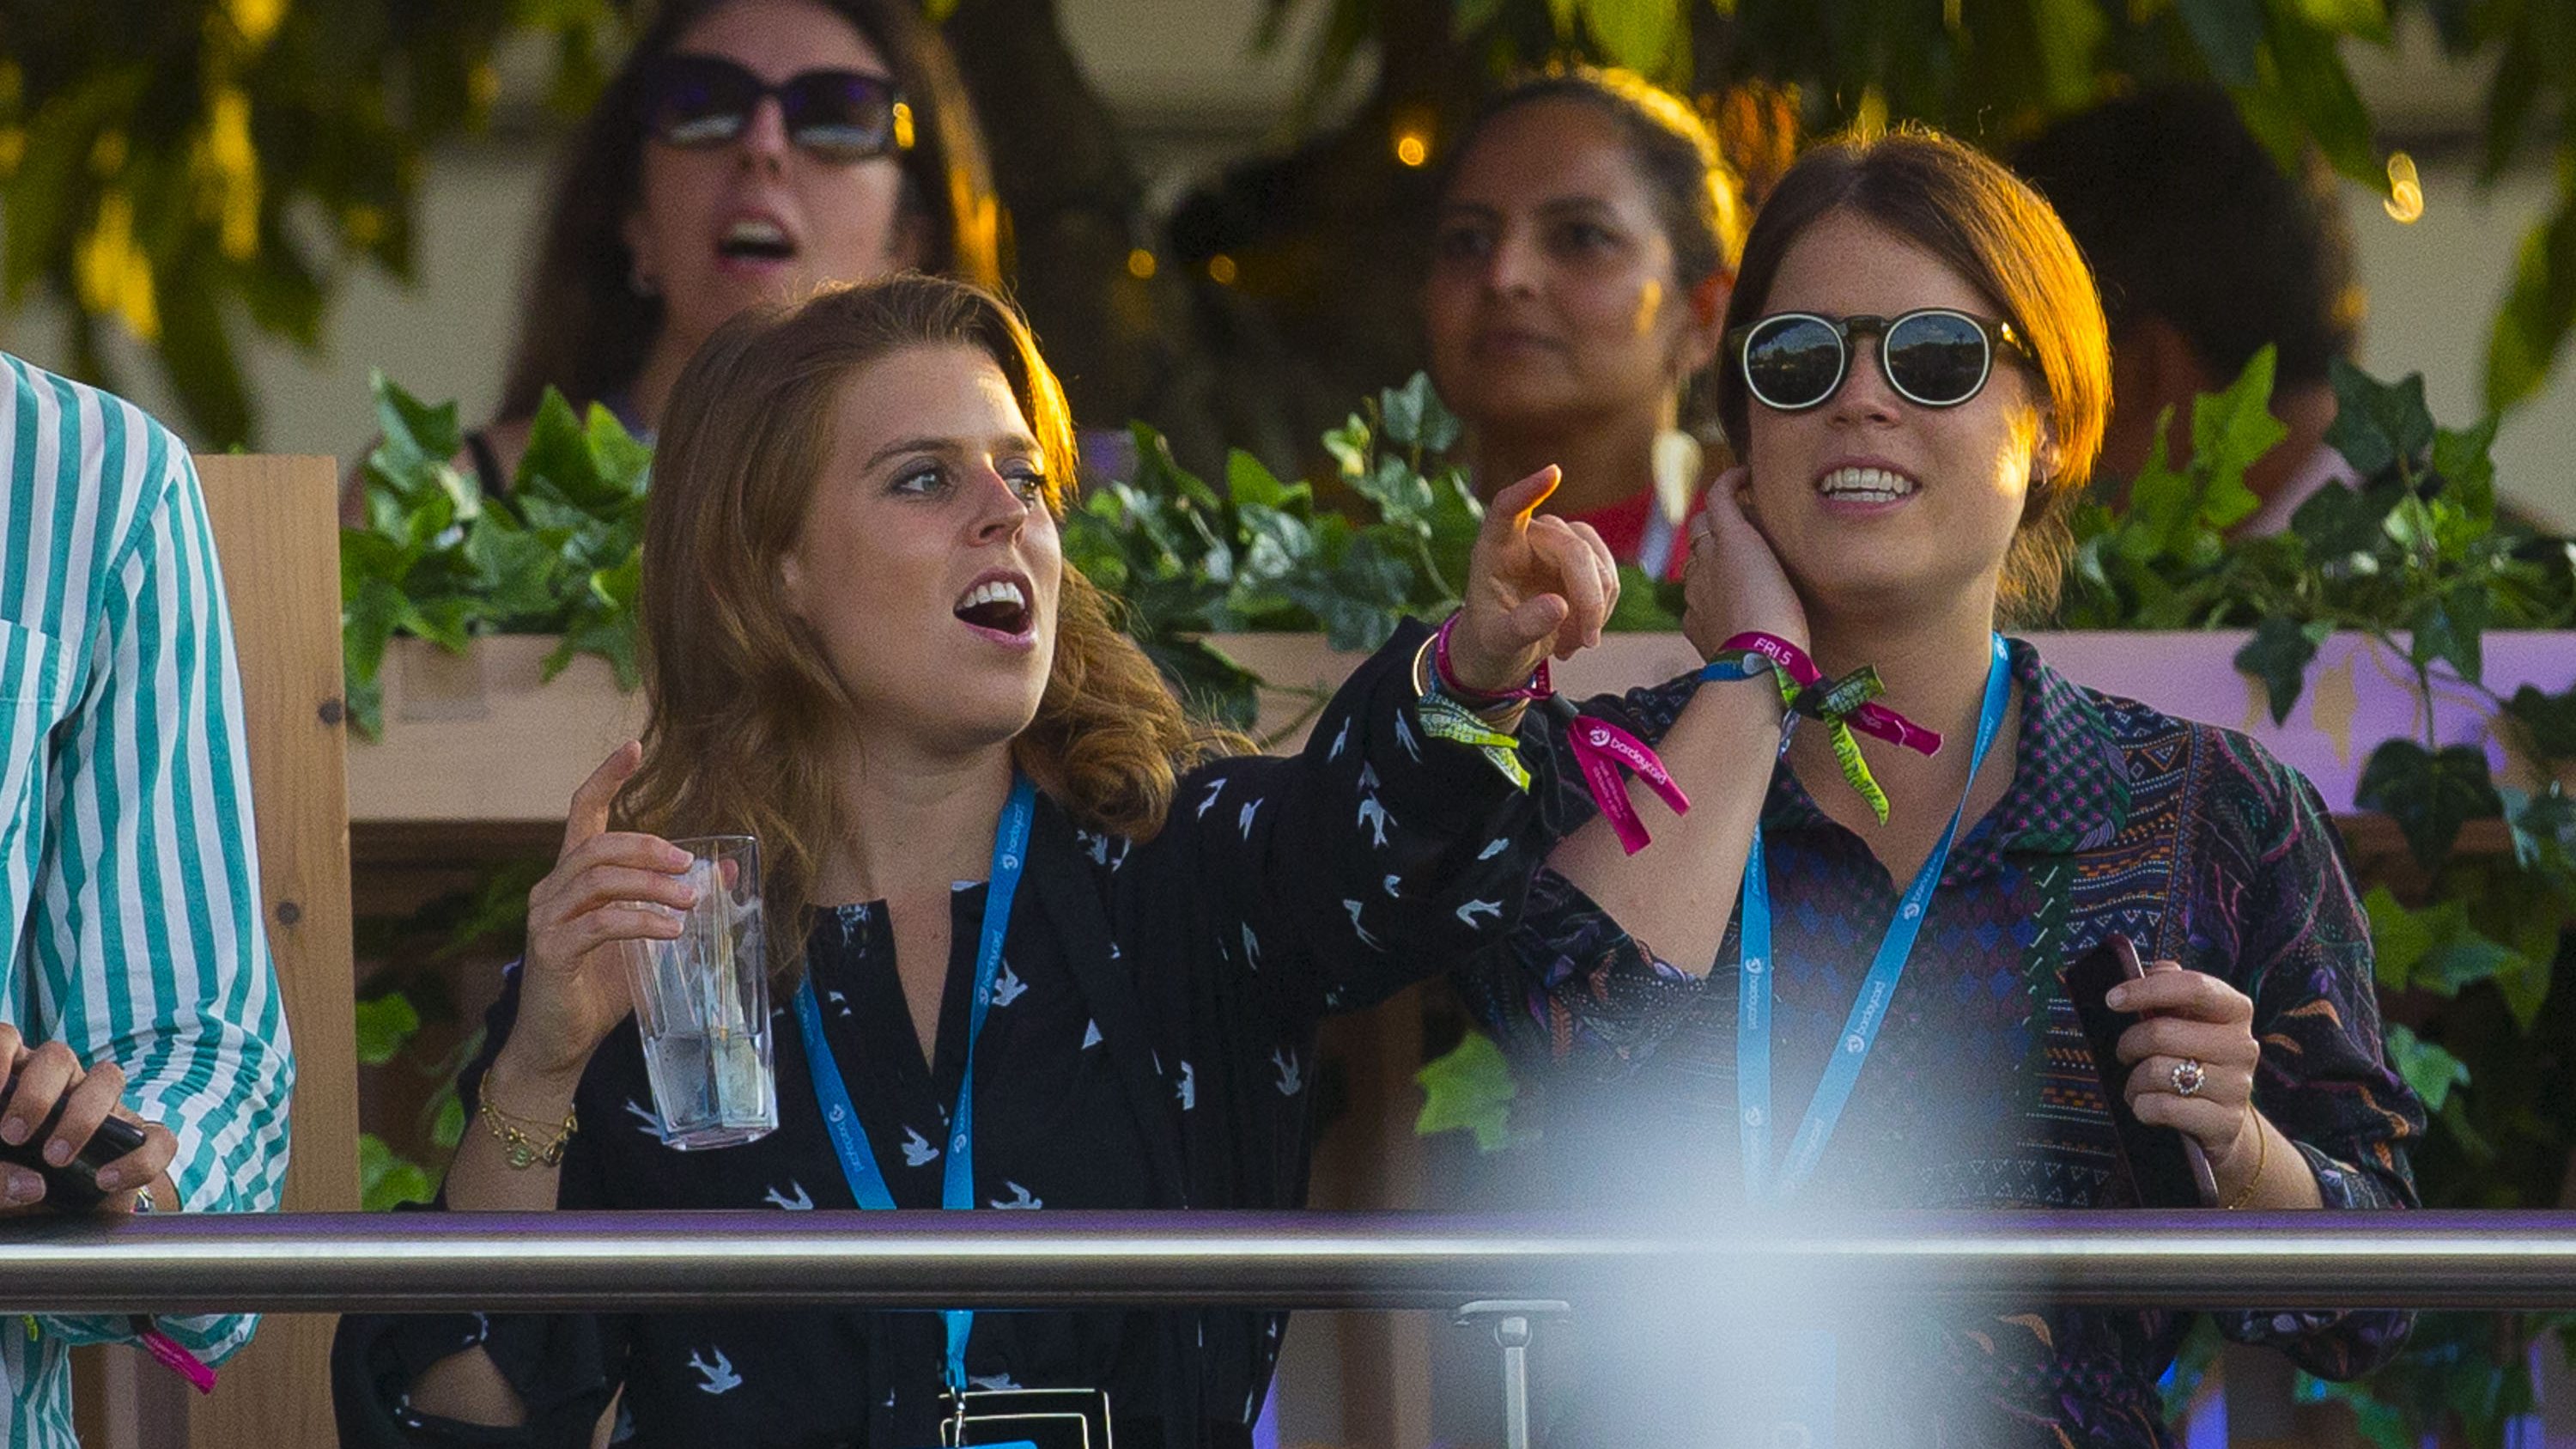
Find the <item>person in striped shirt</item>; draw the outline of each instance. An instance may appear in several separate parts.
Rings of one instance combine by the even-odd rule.
[[[0,354],[0,693],[7,730],[0,777],[0,1065],[17,1083],[0,1106],[0,1139],[22,1146],[61,1106],[45,1155],[66,1161],[110,1113],[143,1127],[147,1143],[102,1171],[103,1213],[273,1211],[285,1176],[293,1064],[281,1000],[261,922],[247,754],[231,630],[199,478],[178,439],[130,403]],[[73,1445],[68,1347],[129,1338],[147,1325],[131,1318],[0,1318],[0,1447],[42,1449]],[[255,1319],[229,1315],[164,1318],[157,1327],[195,1354],[216,1361],[249,1340]],[[0,1284],[5,1282],[9,1217],[49,1211],[37,1172],[0,1164]]]

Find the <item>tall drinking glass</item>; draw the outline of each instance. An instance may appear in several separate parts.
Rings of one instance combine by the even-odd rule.
[[[703,1150],[754,1141],[777,1128],[777,1110],[758,843],[754,837],[734,835],[673,840],[693,857],[686,878],[697,890],[696,904],[682,915],[679,939],[632,942],[627,957],[643,1052],[665,1142],[681,1150]]]

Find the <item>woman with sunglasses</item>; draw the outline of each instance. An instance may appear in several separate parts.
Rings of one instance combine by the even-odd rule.
[[[729,322],[682,374],[657,460],[639,605],[651,726],[576,792],[560,863],[531,895],[529,948],[459,1089],[478,1112],[442,1188],[446,1209],[1291,1208],[1303,1202],[1320,1017],[1369,1005],[1454,960],[1497,947],[1550,840],[1512,735],[1532,671],[1595,640],[1619,585],[1598,542],[1532,510],[1555,479],[1543,472],[1502,493],[1472,554],[1464,606],[1438,636],[1410,624],[1338,693],[1296,758],[1253,757],[1187,718],[1096,588],[1063,558],[1058,529],[1076,459],[1065,400],[1015,313],[963,283],[908,275]],[[957,1314],[826,1311],[344,1319],[334,1363],[347,1443],[586,1445],[613,1394],[633,1445],[935,1445],[955,1413],[1055,1412],[1054,1427],[981,1423],[967,1443],[1107,1444],[1133,1449],[1247,1449],[1281,1341],[1279,1314],[1184,1310]],[[776,1131],[721,1151],[678,1152],[660,1136],[621,954],[637,941],[676,937],[689,894],[673,838],[722,830],[759,836],[778,1022]]]
[[[468,437],[470,462],[489,490],[508,487],[544,389],[555,386],[579,407],[603,402],[638,434],[653,434],[679,369],[720,324],[750,304],[802,296],[818,285],[920,269],[997,287],[997,214],[978,125],[945,47],[908,0],[675,0],[660,7],[568,148],[555,190],[493,425]]]
[[[1571,68],[1526,78],[1497,97],[1463,136],[1441,190],[1425,304],[1431,375],[1442,397],[1465,422],[1472,474],[1488,493],[1548,462],[1562,466],[1565,481],[1549,509],[1598,533],[1621,562],[1640,565],[1651,578],[1678,577],[1687,554],[1680,532],[1715,465],[1699,440],[1715,432],[1698,378],[1712,356],[1744,224],[1739,188],[1708,127],[1685,102],[1627,71]]]
[[[1651,737],[1686,790],[1720,804],[1665,823],[1632,859],[1596,819],[1551,855],[1515,944],[1516,965],[1465,980],[1484,1017],[1553,1090],[1544,1141],[1586,1169],[1557,1175],[1648,1204],[1821,1214],[1841,1208],[2043,1209],[2138,1206],[2142,1195],[2069,994],[2067,971],[2120,934],[2153,963],[2109,1003],[2142,1019],[2115,1037],[2126,1102],[2144,1132],[2184,1133],[2214,1170],[2213,1209],[2389,1208],[2415,1201],[2406,1156],[2423,1114],[2382,1050],[2369,935],[2332,823],[2311,786],[2244,736],[2072,685],[1997,623],[2045,618],[2068,552],[2067,516],[2093,465],[2109,397],[2103,315],[2081,257],[2046,204],[2000,166],[1944,136],[1903,132],[1815,148],[1788,172],[1755,220],[1730,312],[1718,400],[1746,465],[1723,478],[1693,536],[1687,628],[1709,671],[1595,706]],[[1730,1425],[1822,1418],[1844,1443],[2169,1446],[2157,1389],[2192,1316],[2027,1304],[2021,1312],[1889,1315],[1826,1346],[1769,1317],[1753,1353],[1715,1353],[1706,1303],[1678,1332],[1709,1371],[1680,1371],[1636,1340],[1596,1367],[1604,1403],[1649,1405],[1667,1443],[1681,1415],[1726,1410]],[[2279,1347],[2310,1372],[2341,1379],[2375,1367],[2401,1344],[2409,1317],[2392,1313],[2218,1313],[2228,1337]],[[1782,678],[1842,680],[1867,667],[1885,686],[1868,710],[1801,689],[1779,759],[1732,747],[1750,716],[1784,719]],[[1559,1443],[1626,1442],[1576,1431]]]

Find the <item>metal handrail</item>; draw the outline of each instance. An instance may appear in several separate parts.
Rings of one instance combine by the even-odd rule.
[[[1182,1304],[1290,1309],[1449,1309],[1480,1297],[1619,1302],[1641,1296],[1755,1291],[1787,1306],[1826,1308],[1855,1299],[2231,1308],[2441,1307],[2500,1310],[2576,1308],[2576,1213],[2066,1212],[1861,1215],[1838,1221],[1352,1213],[1047,1213],[855,1212],[185,1215],[113,1221],[35,1218],[0,1223],[0,1311],[64,1313],[862,1307],[1134,1307]]]

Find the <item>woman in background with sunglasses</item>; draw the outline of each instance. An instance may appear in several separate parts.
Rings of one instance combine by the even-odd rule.
[[[2415,1200],[2405,1154],[2422,1109],[2383,1055],[2368,931],[2331,822],[2311,785],[2243,736],[2074,686],[1996,624],[2045,618],[2069,551],[2068,513],[2090,475],[2109,401],[2106,325],[2083,259],[2046,203],[1996,163],[1950,139],[1915,131],[1820,146],[1790,169],[1755,220],[1730,308],[1718,402],[1747,465],[1722,478],[1692,532],[1687,628],[1710,670],[1591,708],[1646,735],[1702,809],[1658,823],[1652,846],[1629,858],[1597,818],[1552,854],[1515,943],[1516,966],[1464,981],[1482,1015],[1552,1089],[1549,1151],[1584,1157],[1553,1176],[1657,1207],[1791,1209],[1805,1225],[1838,1208],[2036,1209],[2141,1205],[2065,976],[2117,932],[2154,963],[2110,1003],[2141,1018],[2116,1039],[2136,1122],[2197,1141],[2215,1175],[2214,1208],[2396,1208]],[[1647,1315],[1592,1379],[1606,1404],[1644,1409],[1661,1442],[1734,1442],[1673,1430],[1688,1417],[1765,1432],[1787,1418],[1842,1444],[2170,1445],[2158,1388],[2192,1316],[2028,1305],[2024,1312],[1897,1315],[1825,1343],[1775,1316],[1801,1285],[1776,1284],[1759,1321],[1730,1324],[1703,1298],[1685,1323]],[[2393,1354],[2410,1322],[2402,1313],[2219,1313],[2228,1337],[2276,1346],[2313,1373],[2346,1379]],[[1932,753],[1849,736],[1804,693],[1780,758],[1734,748],[1751,716],[1784,717],[1775,657],[1804,681],[1875,668],[1902,719],[1852,717],[1863,732],[1938,731]],[[1632,1442],[1592,1419],[1558,1444]],[[1650,1336],[1689,1346],[1691,1366],[1672,1366]]]
[[[978,126],[946,48],[907,0],[675,0],[660,7],[565,154],[494,424],[468,438],[472,464],[490,490],[508,486],[545,387],[557,387],[578,407],[603,402],[633,431],[650,436],[681,366],[719,325],[752,303],[801,296],[822,282],[870,280],[910,268],[998,287],[997,214]]]

